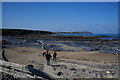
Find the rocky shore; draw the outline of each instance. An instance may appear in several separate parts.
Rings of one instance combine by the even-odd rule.
[[[117,66],[115,65],[93,65],[86,63],[81,62],[72,60],[73,61],[69,60],[62,60],[58,61],[57,65],[55,64],[52,65],[52,69],[51,70],[53,69],[53,74],[60,76],[63,78],[115,78],[119,76],[116,74],[117,72]]]
[[[70,38],[68,37],[55,36],[51,36],[47,35],[48,36],[42,36],[42,40],[41,38],[39,39],[35,37],[32,37],[32,36],[28,38],[24,37],[20,38],[22,37],[9,37],[11,36],[4,37],[3,35],[3,44],[10,44],[10,46],[19,46],[34,47],[38,47],[40,46],[36,43],[39,43],[40,40],[43,44],[44,49],[49,48],[50,50],[65,51],[72,51],[70,52],[79,51],[81,50],[76,50],[70,49],[72,48],[66,49],[62,48],[61,44],[62,45],[66,45],[71,47],[75,47],[79,48],[77,47],[84,49],[86,51],[98,51],[102,53],[110,53],[119,55],[120,53],[120,49],[119,44],[120,46],[120,40],[106,40],[100,39],[90,38],[90,41],[88,38],[90,37],[80,37],[80,38],[78,37],[77,39],[73,36],[73,38],[71,37]],[[72,39],[74,38],[75,38],[76,39]]]
[[[117,50],[118,49],[114,48],[117,47],[119,43],[119,41],[103,41],[105,42],[99,41],[83,41],[85,40],[80,41],[76,41],[60,39],[51,39],[53,38],[47,39],[41,39],[43,40],[37,39],[30,39],[10,37],[3,37],[4,41],[3,42],[5,47],[5,55],[10,62],[27,65],[34,65],[35,68],[39,70],[42,70],[50,74],[53,74],[61,78],[73,78],[71,79],[78,78],[117,78],[118,76],[118,53],[113,50]],[[51,58],[51,65],[49,66],[46,65],[46,61],[44,56],[41,54],[46,50],[44,49],[49,49],[51,53],[51,55],[53,54],[53,50],[57,50],[57,55],[58,53],[57,60],[58,61],[53,61]],[[40,40],[43,44],[43,48],[40,48],[39,44],[38,43]],[[117,56],[116,54],[114,53],[117,53]],[[106,52],[103,51],[105,50]],[[115,52],[111,52],[113,51]]]
[[[29,47],[17,47],[15,48],[6,48],[5,52],[6,52],[5,56],[7,57],[10,62],[19,63],[17,64],[31,65],[29,64],[34,65],[35,68],[39,70],[41,70],[47,73],[56,75],[57,76],[61,78],[117,78],[118,76],[118,62],[117,55],[109,54],[101,54],[97,52],[78,52],[69,52],[63,51],[57,52],[58,54],[57,61],[53,61],[51,58],[51,65],[49,66],[46,65],[46,61],[44,56],[42,56],[42,52],[45,50]],[[52,50],[51,53],[52,55]]]

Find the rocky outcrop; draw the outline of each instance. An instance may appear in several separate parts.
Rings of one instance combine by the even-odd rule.
[[[13,36],[18,35],[16,36],[21,35],[35,34],[53,34],[53,32],[48,31],[34,30],[30,30],[16,29],[2,29],[2,35],[5,36]]]

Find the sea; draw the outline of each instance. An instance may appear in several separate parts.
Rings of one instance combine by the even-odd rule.
[[[83,33],[85,34],[73,33],[75,34],[69,33],[59,33],[61,34],[56,34],[56,35],[69,36],[111,36],[109,37],[100,37],[100,39],[112,40],[115,39],[120,39],[120,34],[93,34],[95,33],[91,34],[86,33],[88,34]]]

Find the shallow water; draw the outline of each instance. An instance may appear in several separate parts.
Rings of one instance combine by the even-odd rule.
[[[119,35],[117,34],[84,34],[74,33],[76,34],[68,33],[60,33],[62,34],[57,34],[55,35],[59,35],[72,36],[110,36],[115,37],[119,37]]]
[[[62,35],[62,36],[111,36],[108,38],[108,37],[102,37],[100,39],[113,40],[113,39],[120,39],[120,35],[119,34],[78,34],[78,33],[72,34],[72,33],[61,33],[61,34],[55,34],[55,35]],[[114,38],[112,38],[113,36]],[[110,37],[111,37],[111,38]]]

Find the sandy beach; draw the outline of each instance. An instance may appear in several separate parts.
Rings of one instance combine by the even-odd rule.
[[[28,66],[29,65],[33,65],[35,69],[40,70],[46,73],[54,75],[54,78],[73,78],[71,79],[78,78],[118,78],[118,63],[119,51],[120,47],[118,47],[119,43],[119,40],[112,40],[96,39],[96,37],[91,37],[71,36],[64,36],[46,35],[42,36],[38,35],[30,35],[28,36],[5,36],[4,35],[2,44],[3,43],[5,47],[5,57],[9,60],[7,61],[11,62]],[[48,49],[52,57],[50,61],[50,67],[48,64],[47,66],[47,62],[45,56],[43,56],[43,52],[44,52]],[[57,52],[57,60],[55,61],[53,61],[53,55],[55,49]],[[41,47],[40,43],[41,41],[42,45]],[[89,40],[87,39],[90,38]]]
[[[18,63],[18,64],[22,64],[26,65],[26,66],[30,64],[34,65],[35,68],[38,69],[42,70],[48,73],[56,75],[62,78],[96,78],[116,78],[118,77],[117,73],[118,57],[120,55],[111,54],[107,54],[101,53],[98,51],[94,51],[88,52],[90,51],[85,51],[81,48],[75,47],[71,47],[66,45],[62,45],[62,48],[66,49],[69,48],[76,50],[81,50],[76,52],[62,51],[57,51],[57,61],[53,61],[51,58],[51,66],[47,66],[46,63],[45,57],[41,54],[46,50],[42,49],[33,47],[10,47],[5,49],[5,55],[7,59],[11,62]],[[52,56],[53,52],[53,51],[50,51]]]

